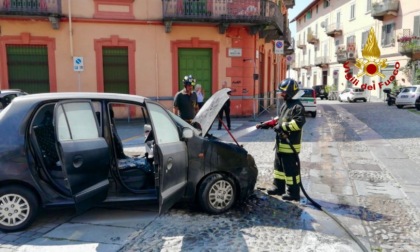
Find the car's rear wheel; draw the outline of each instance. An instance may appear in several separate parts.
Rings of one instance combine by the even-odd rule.
[[[38,213],[39,205],[38,201],[35,195],[25,187],[12,185],[0,189],[0,230],[7,232],[11,232],[18,231],[24,229],[30,225],[33,221]]]
[[[402,109],[403,107],[403,105],[396,105],[398,109]]]
[[[219,214],[224,212],[228,210],[232,207],[235,202],[236,198],[236,187],[234,181],[229,177],[225,175],[219,174],[212,174],[205,179],[201,185],[199,191],[199,203],[202,208],[207,212],[211,214]]]
[[[309,112],[311,113],[311,117],[315,118],[316,116],[316,112]]]
[[[352,102],[350,98],[348,97],[347,99],[349,103]]]

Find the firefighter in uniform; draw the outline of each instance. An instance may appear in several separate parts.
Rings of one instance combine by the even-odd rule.
[[[271,195],[282,195],[282,200],[293,201],[300,201],[300,174],[298,160],[288,142],[289,141],[297,153],[300,153],[302,133],[302,128],[305,123],[305,110],[297,95],[299,91],[298,83],[294,80],[289,78],[282,81],[279,85],[279,90],[285,102],[281,105],[279,117],[256,126],[264,129],[270,128],[274,128],[276,135],[276,151],[274,163],[274,174],[273,187],[266,192]]]

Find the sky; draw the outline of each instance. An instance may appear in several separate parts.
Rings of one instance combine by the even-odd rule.
[[[295,0],[295,6],[291,9],[288,10],[289,16],[289,20],[291,20],[295,18],[304,8],[310,4],[313,0]],[[296,22],[294,22],[288,25],[291,31],[292,36],[293,38],[296,33]]]

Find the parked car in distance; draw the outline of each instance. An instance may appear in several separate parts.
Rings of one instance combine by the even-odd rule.
[[[227,211],[237,202],[243,201],[254,192],[258,171],[254,159],[243,147],[236,143],[222,141],[209,133],[211,126],[224,103],[229,99],[229,88],[224,88],[212,95],[197,114],[191,125],[158,103],[144,97],[134,95],[105,93],[63,93],[33,94],[15,98],[5,111],[0,112],[0,231],[17,231],[28,227],[35,218],[40,207],[74,206],[80,212],[100,203],[109,203],[136,202],[140,204],[151,201],[158,203],[160,214],[177,202],[182,201],[198,204],[205,211],[211,214],[217,214]]]
[[[313,87],[314,91],[315,89],[316,97],[318,97],[322,99],[320,100],[327,99],[328,99],[328,93],[326,89],[326,85],[316,85],[314,86]]]
[[[0,90],[0,111],[1,111],[9,105],[14,98],[20,96],[28,94],[18,89],[9,89],[7,90]]]
[[[300,97],[301,103],[302,103],[304,107],[306,112],[311,114],[312,117],[316,117],[317,110],[316,97],[315,91],[314,89],[306,88],[301,88],[300,90],[304,92],[302,96]]]
[[[415,106],[417,98],[420,96],[420,85],[414,85],[412,86],[404,87],[398,95],[397,95],[395,103],[397,107],[397,108],[401,109],[402,108],[405,106]]]
[[[361,100],[359,101],[367,102],[367,95],[364,89],[358,88],[347,88],[341,92],[338,98],[338,99],[341,103],[342,101],[355,102]]]

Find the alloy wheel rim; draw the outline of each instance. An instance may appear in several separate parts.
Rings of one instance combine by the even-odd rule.
[[[29,202],[25,198],[20,195],[14,194],[5,194],[0,199],[0,223],[4,226],[10,226],[8,227],[16,226],[24,222],[28,217],[30,213],[30,209]]]
[[[209,196],[209,201],[212,207],[220,210],[226,208],[231,202],[233,198],[233,189],[232,185],[228,182],[224,180],[220,180],[215,183],[210,189]]]

